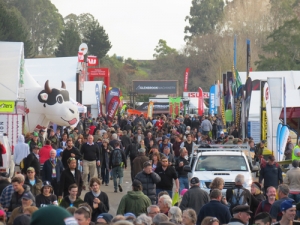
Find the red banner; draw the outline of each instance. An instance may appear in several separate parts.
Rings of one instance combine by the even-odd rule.
[[[198,103],[198,115],[202,116],[204,112],[204,108],[203,104],[204,104],[203,92],[202,88],[199,87],[198,92],[199,92]]]
[[[187,92],[188,90],[188,80],[189,72],[189,68],[186,68],[185,74],[184,77],[184,92]]]
[[[84,56],[83,52],[80,52],[79,50],[78,55],[78,62],[84,62]]]
[[[97,56],[88,56],[87,58],[88,66],[97,66],[98,64],[98,60]]]

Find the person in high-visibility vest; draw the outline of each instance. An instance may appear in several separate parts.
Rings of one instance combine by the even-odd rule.
[[[299,139],[297,146],[296,144],[294,148],[293,147],[292,160],[300,160],[300,141]]]

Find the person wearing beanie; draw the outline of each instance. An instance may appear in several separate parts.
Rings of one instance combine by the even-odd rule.
[[[17,216],[13,222],[13,225],[30,225],[30,221],[31,219],[30,215],[26,214],[22,214],[22,215]]]
[[[44,181],[41,190],[41,194],[37,195],[36,198],[36,205],[38,208],[43,207],[50,205],[58,205],[57,199],[56,195],[53,194],[53,189],[50,182],[48,181]]]
[[[282,219],[276,222],[272,224],[274,225],[293,225],[295,216],[296,216],[296,205],[292,203],[294,202],[290,200],[284,200],[280,205],[280,209],[282,213]]]
[[[78,224],[74,217],[67,211],[64,208],[55,206],[47,206],[49,207],[44,207],[34,212],[31,218],[30,225],[67,225],[78,225]]]
[[[134,180],[132,184],[132,191],[128,191],[128,193],[124,196],[123,196],[121,200],[118,208],[117,213],[123,215],[130,212],[137,216],[138,216],[144,213],[147,213],[147,208],[151,205],[151,201],[148,196],[145,195],[142,191],[142,183],[138,180]]]
[[[146,151],[144,148],[140,148],[139,150],[138,148],[138,156],[133,160],[131,170],[132,170],[131,174],[132,172],[132,179],[133,181],[136,174],[143,170],[143,166],[144,162],[148,161],[150,159],[145,155]]]
[[[251,186],[251,200],[250,211],[252,211],[250,221],[249,219],[249,224],[252,224],[255,214],[256,211],[260,203],[261,202],[265,200],[265,197],[263,193],[262,194],[261,186],[259,182],[253,182]]]
[[[107,213],[104,213],[100,214],[97,218],[97,223],[106,224],[110,224],[113,218],[113,216],[111,214]]]

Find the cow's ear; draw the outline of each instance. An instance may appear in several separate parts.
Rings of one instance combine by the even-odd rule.
[[[48,94],[46,93],[42,93],[41,92],[40,97],[43,101],[47,101],[48,97]]]

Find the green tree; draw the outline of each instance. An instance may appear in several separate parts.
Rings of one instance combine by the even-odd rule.
[[[12,7],[8,8],[8,6],[3,2],[5,1],[0,0],[0,41],[22,42],[24,43],[24,54],[26,58],[31,57],[33,56],[32,51],[32,43],[29,38],[29,32],[25,22],[24,23],[24,19],[16,8]]]
[[[71,22],[66,24],[66,28],[65,29],[62,33],[60,40],[58,42],[58,47],[55,51],[55,55],[58,57],[62,57],[73,56],[77,55],[78,51],[78,48],[81,42],[81,40],[75,24]]]
[[[267,38],[271,41],[266,45],[262,47],[266,55],[259,55],[260,60],[255,62],[258,70],[268,71],[283,70],[300,70],[300,22],[297,18],[284,22],[284,24],[277,29],[272,32]]]
[[[157,46],[156,46],[154,50],[156,52],[153,55],[154,58],[157,58],[169,55],[170,54],[177,54],[177,53],[176,49],[172,48],[168,46],[166,41],[162,39],[160,39]]]
[[[88,47],[88,52],[93,55],[97,56],[99,58],[103,58],[111,48],[112,46],[109,40],[109,38],[104,29],[99,23],[98,21],[94,21],[91,25],[88,26],[88,30],[84,36],[83,42],[87,43]]]
[[[27,0],[25,1],[15,0],[8,1],[9,5],[16,7],[20,11],[26,22],[30,32],[30,38],[33,44],[33,48],[34,54],[39,55],[52,55],[56,46],[58,40],[63,29],[63,18],[59,13],[56,7],[52,4],[50,0]]]
[[[184,30],[184,32],[189,35],[185,35],[185,40],[189,40],[192,36],[204,34],[214,30],[218,22],[223,17],[224,1],[222,0],[192,0],[192,5],[190,9],[190,15],[185,18],[185,20],[189,22],[190,26],[186,26]]]

